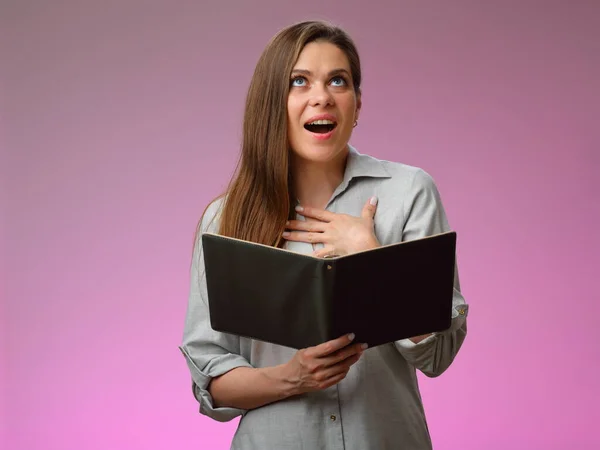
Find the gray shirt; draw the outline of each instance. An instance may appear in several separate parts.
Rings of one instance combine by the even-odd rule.
[[[242,416],[230,448],[238,450],[384,450],[388,449],[423,450],[432,448],[416,376],[416,369],[431,377],[438,376],[449,367],[466,337],[468,308],[461,294],[457,269],[453,302],[452,326],[447,331],[430,336],[417,344],[407,339],[367,349],[341,382],[327,389],[290,398],[248,411],[226,407],[215,407],[207,387],[212,378],[240,366],[260,368],[282,364],[290,360],[295,353],[294,349],[213,331],[210,325],[201,243],[197,240],[192,261],[190,295],[181,350],[191,373],[193,393],[199,404],[199,412],[221,422]],[[343,180],[334,192],[326,210],[359,216],[363,207],[371,196],[376,195],[379,201],[375,218],[375,234],[382,245],[411,240],[450,230],[438,191],[431,177],[421,169],[402,164],[380,160],[359,153],[351,146]],[[220,200],[209,206],[201,224],[202,231],[217,232]],[[287,241],[287,249],[303,253],[312,253],[312,244]],[[402,296],[401,274],[399,274],[398,292],[389,294],[402,302],[415,301]]]

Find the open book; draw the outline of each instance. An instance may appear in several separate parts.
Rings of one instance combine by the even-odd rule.
[[[451,319],[455,266],[456,232],[448,232],[424,238],[385,246],[340,257],[320,258],[283,249],[208,233],[203,233],[202,238],[211,325],[214,330],[299,349],[316,345],[349,333],[355,333],[355,343],[367,343],[371,347],[406,338],[445,330],[450,327]]]

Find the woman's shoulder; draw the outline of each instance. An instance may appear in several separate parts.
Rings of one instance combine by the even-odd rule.
[[[378,162],[388,175],[386,184],[391,185],[395,188],[407,191],[420,191],[424,190],[437,189],[435,181],[432,175],[424,168],[401,162],[382,159],[377,159]]]
[[[219,228],[219,224],[220,218],[224,204],[225,200],[225,195],[222,195],[212,200],[206,207],[200,219],[199,224],[199,231],[202,233],[208,232],[209,233],[217,233]]]
[[[367,154],[361,154],[356,149],[350,148],[353,154],[352,169],[361,175],[363,174],[375,176],[385,182],[385,184],[391,184],[397,187],[423,189],[421,188],[435,187],[435,183],[432,176],[423,168],[412,165],[402,162],[383,159]]]

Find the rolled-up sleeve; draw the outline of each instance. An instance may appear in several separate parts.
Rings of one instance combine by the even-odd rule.
[[[239,337],[215,331],[211,328],[201,243],[201,232],[212,231],[216,228],[216,220],[214,220],[219,203],[215,202],[206,211],[194,247],[191,266],[189,298],[185,321],[183,339],[179,348],[185,359],[191,375],[192,387],[193,394],[199,404],[200,413],[221,422],[226,422],[246,412],[240,409],[224,407],[215,407],[208,388],[212,379],[238,367],[252,367],[248,361],[240,355]]]
[[[467,317],[469,308],[460,290],[460,283],[458,273],[458,266],[455,271],[452,316],[451,325],[449,329],[442,332],[435,333],[416,344],[409,339],[405,339],[395,342],[395,346],[407,361],[426,375],[430,377],[440,376],[452,363],[459,351],[466,337],[467,331]],[[417,170],[404,206],[404,213],[405,221],[403,229],[403,240],[407,241],[421,238],[444,232],[451,231],[448,222],[439,192],[431,176],[422,170]]]

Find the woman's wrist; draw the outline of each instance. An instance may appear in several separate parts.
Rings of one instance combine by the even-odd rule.
[[[289,365],[287,363],[270,367],[262,369],[264,375],[269,383],[271,383],[280,397],[280,400],[296,395],[300,393],[297,386],[292,377],[289,369]]]

